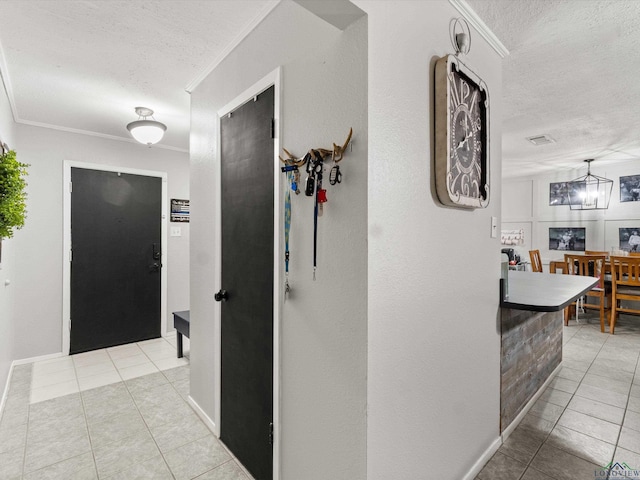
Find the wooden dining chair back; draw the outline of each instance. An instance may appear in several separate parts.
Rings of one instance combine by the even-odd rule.
[[[565,272],[569,274],[594,277],[598,278],[598,283],[589,291],[584,295],[588,298],[593,298],[598,300],[598,304],[585,302],[582,307],[586,309],[592,309],[599,310],[601,330],[601,332],[605,332],[605,311],[610,309],[612,302],[612,292],[611,288],[605,281],[605,273],[606,255],[585,255],[565,254]]]
[[[640,302],[640,256],[611,256],[612,280],[612,289],[613,297],[610,324],[610,334],[614,333],[616,321],[619,313],[624,313],[640,315],[640,308],[629,302]]]
[[[608,257],[610,253],[607,251],[599,251],[587,250],[583,253],[586,255],[603,255],[606,257]]]
[[[633,252],[629,252],[629,256],[640,256],[640,252],[639,252],[631,251]]]
[[[530,250],[529,253],[533,272],[542,272],[542,266],[540,252],[539,250]]]

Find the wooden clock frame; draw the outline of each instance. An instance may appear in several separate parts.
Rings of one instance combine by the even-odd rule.
[[[439,201],[444,205],[466,209],[485,208],[489,205],[489,185],[490,181],[489,158],[489,96],[487,87],[483,80],[467,67],[454,55],[448,55],[435,62],[435,136],[435,159],[436,191]],[[458,98],[462,87],[456,84],[456,75],[480,93],[478,124],[473,134],[478,136],[473,147],[480,150],[479,155],[474,155],[473,168],[462,169],[453,146],[455,133],[452,126],[457,105],[461,103]],[[460,170],[476,170],[473,174]]]

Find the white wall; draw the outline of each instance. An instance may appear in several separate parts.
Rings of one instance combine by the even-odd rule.
[[[63,201],[63,162],[66,160],[168,172],[168,198],[188,198],[188,185],[189,167],[187,154],[158,148],[150,148],[138,144],[111,140],[19,124],[17,126],[15,148],[21,161],[29,164],[27,214],[25,226],[15,234],[13,241],[15,268],[12,286],[14,290],[14,311],[11,319],[15,329],[13,359],[21,359],[62,352]],[[189,293],[188,282],[189,269],[188,258],[189,226],[182,225],[182,237],[170,237],[167,253],[168,285],[168,317],[171,311],[187,309]],[[173,326],[172,320],[168,320],[168,326]]]
[[[14,249],[15,239],[3,239],[0,263],[0,393],[4,390],[5,385],[13,357],[14,318],[13,313],[13,300],[15,296],[15,287],[13,283],[6,285],[6,281],[13,282],[15,273]],[[15,126],[4,88],[0,94],[0,141],[7,143],[10,148],[15,149]]]
[[[460,16],[447,1],[384,2],[358,0],[353,2],[369,15],[369,110],[368,401],[368,480],[437,478],[451,480],[464,479],[481,457],[495,448],[499,433],[499,388],[500,340],[497,324],[499,312],[499,238],[490,238],[490,216],[501,217],[501,61],[477,33],[472,31],[472,50],[462,61],[487,82],[491,103],[491,200],[488,208],[471,211],[441,207],[435,196],[433,170],[434,60],[454,51],[449,38],[449,21]]]
[[[221,287],[215,273],[219,263],[219,245],[215,245],[217,194],[213,189],[217,179],[216,111],[278,66],[282,66],[282,90],[281,145],[300,157],[310,148],[327,147],[344,141],[350,126],[354,129],[354,145],[340,165],[344,175],[342,185],[327,186],[329,200],[319,224],[318,269],[317,281],[312,281],[313,202],[302,194],[293,198],[293,217],[291,229],[291,282],[294,293],[282,308],[280,346],[280,422],[276,437],[280,444],[281,480],[365,479],[366,475],[366,327],[367,129],[367,52],[366,19],[362,19],[342,33],[293,2],[282,2],[207,78],[192,95],[191,190],[193,202],[191,257],[191,397],[213,419],[218,411],[214,387],[214,375],[218,372],[219,306],[213,300],[213,293]]]
[[[502,229],[516,229],[523,228],[525,232],[525,244],[514,248],[524,259],[529,260],[528,251],[532,249],[540,249],[543,265],[548,265],[550,260],[562,260],[564,252],[549,249],[549,228],[586,227],[586,249],[611,251],[612,247],[619,248],[619,228],[640,228],[640,202],[620,202],[620,176],[640,175],[640,164],[637,160],[613,164],[592,162],[592,174],[607,178],[614,181],[609,208],[605,210],[591,211],[572,211],[569,206],[551,206],[549,196],[550,183],[570,181],[586,174],[586,164],[574,170],[565,170],[552,174],[504,179]]]

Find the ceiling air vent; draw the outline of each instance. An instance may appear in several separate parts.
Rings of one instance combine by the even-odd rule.
[[[549,144],[551,143],[555,143],[554,139],[548,135],[544,134],[545,135],[539,135],[525,138],[528,140],[528,141],[537,146]]]

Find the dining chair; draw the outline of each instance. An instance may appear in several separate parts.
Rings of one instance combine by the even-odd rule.
[[[542,266],[540,252],[539,250],[530,250],[529,253],[533,272],[541,272],[543,271]]]
[[[634,304],[630,304],[627,302],[640,302],[640,256],[611,256],[612,272],[612,303],[610,323],[610,334],[614,334],[615,326],[619,313],[624,313],[640,315],[640,307],[632,308]],[[621,304],[625,300],[625,305]]]
[[[629,256],[640,256],[640,252],[629,252]]]
[[[599,251],[587,250],[583,253],[586,255],[604,255],[605,257],[609,257],[610,253],[611,252],[605,251]]]
[[[600,320],[601,332],[605,333],[605,311],[610,309],[612,304],[612,289],[605,281],[605,271],[606,255],[585,255],[565,254],[565,272],[569,274],[585,276],[590,276],[598,278],[598,283],[590,290],[585,295],[585,297],[598,299],[598,304],[592,303],[582,302],[582,308],[599,310]],[[578,302],[575,302],[576,308],[576,321],[578,316]]]
[[[562,261],[556,260],[552,260],[549,264],[549,273],[554,274],[562,274],[566,273],[566,264]],[[570,318],[576,311],[574,305],[570,305],[564,308],[563,317],[565,326],[567,326]]]

